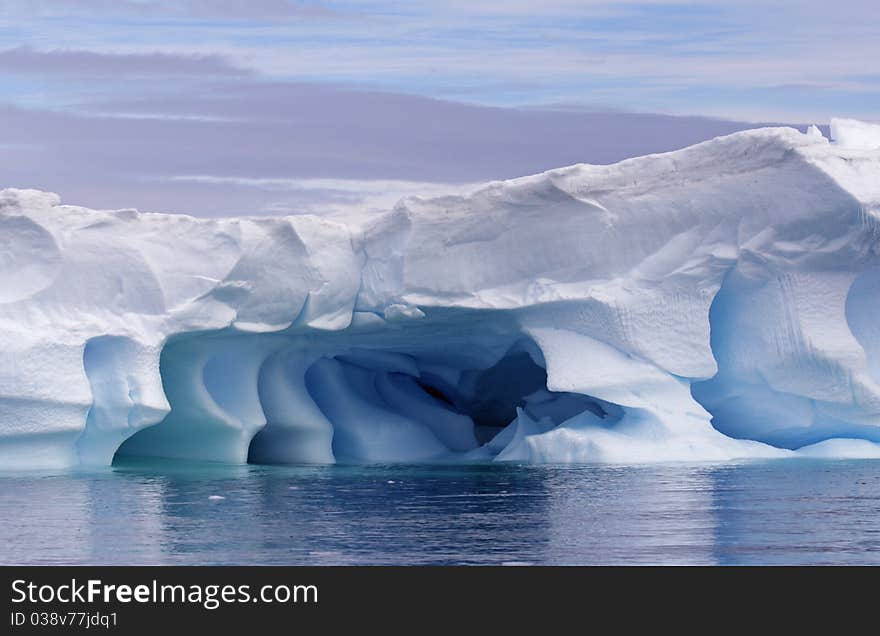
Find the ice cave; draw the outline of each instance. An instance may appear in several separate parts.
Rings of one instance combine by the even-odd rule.
[[[120,455],[171,457],[213,461],[271,463],[299,463],[480,460],[516,455],[516,446],[525,435],[546,431],[576,416],[608,425],[620,409],[589,396],[548,390],[543,358],[532,340],[516,332],[513,325],[490,312],[472,310],[420,321],[414,326],[389,330],[371,313],[344,332],[323,335],[207,333],[169,341],[161,356],[160,373],[171,412],[158,424],[144,428],[127,439],[116,452]],[[100,451],[86,448],[86,434],[79,449],[82,456]]]

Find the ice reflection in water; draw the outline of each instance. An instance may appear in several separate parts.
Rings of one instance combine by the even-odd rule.
[[[641,563],[662,564],[711,564],[715,562],[714,543],[716,515],[713,504],[711,470],[699,466],[676,465],[653,467],[607,467],[591,470],[578,468],[554,470],[550,476],[550,520],[549,544],[546,560],[553,563],[594,564]],[[578,479],[579,487],[571,487],[565,482]]]
[[[0,476],[0,557],[1,563],[276,564],[475,564],[530,563],[542,564],[729,563],[880,563],[880,461],[782,461],[725,465],[605,466],[557,467],[485,465],[459,466],[277,467],[131,463],[103,471],[52,475],[10,474]]]

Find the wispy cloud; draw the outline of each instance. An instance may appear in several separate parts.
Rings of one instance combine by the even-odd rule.
[[[175,18],[254,20],[326,17],[335,15],[334,11],[315,2],[299,2],[295,0],[5,0],[9,10],[32,13],[44,16],[99,15]]]
[[[820,0],[643,0],[635,2],[549,0],[539,3],[522,0],[332,0],[324,2],[297,2],[285,0],[6,0],[5,29],[0,27],[0,46],[30,45],[34,51],[53,51],[61,41],[67,48],[104,54],[220,56],[235,68],[247,68],[271,80],[294,80],[352,85],[495,105],[533,105],[552,102],[572,102],[638,110],[677,113],[715,113],[730,117],[752,117],[757,109],[766,118],[806,120],[825,119],[836,112],[865,117],[880,117],[876,110],[851,99],[852,90],[880,92],[880,82],[869,79],[853,88],[852,76],[868,77],[866,62],[880,58],[880,21],[875,0],[839,0],[832,10]],[[817,107],[795,95],[759,90],[789,84],[822,86],[827,98]],[[749,110],[728,97],[736,93],[749,99]]]
[[[0,106],[0,139],[23,147],[17,152],[0,153],[0,170],[5,184],[58,191],[68,201],[100,207],[130,207],[211,215],[246,214],[303,210],[315,211],[327,200],[379,205],[377,195],[386,190],[394,196],[415,193],[428,183],[443,187],[518,176],[578,162],[607,163],[640,154],[669,150],[744,128],[748,125],[711,119],[581,111],[490,108],[397,94],[347,90],[304,84],[261,85],[255,81],[245,87],[237,82],[203,93],[152,102],[101,103],[91,114]],[[202,119],[192,118],[192,112],[210,115]],[[155,111],[147,118],[136,113]],[[388,196],[380,203],[391,206]]]
[[[300,178],[278,179],[233,177],[206,175],[181,175],[170,178],[171,182],[223,187],[228,186],[271,193],[270,197],[252,212],[256,214],[319,214],[323,216],[342,218],[353,224],[368,220],[372,214],[389,210],[400,200],[407,197],[438,197],[475,190],[482,183],[446,183],[430,181],[410,181],[390,179],[342,179]]]
[[[140,53],[121,54],[59,49],[44,51],[38,51],[26,46],[0,50],[0,73],[27,75],[113,76],[120,75],[136,76],[140,75],[161,76],[239,76],[252,74],[251,72],[231,65],[218,55],[202,54]]]

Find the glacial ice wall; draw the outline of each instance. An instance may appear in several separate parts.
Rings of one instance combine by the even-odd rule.
[[[466,196],[406,200],[364,225],[350,226],[317,217],[211,219],[63,206],[53,193],[10,189],[0,191],[0,469],[109,464],[118,453],[237,463],[435,461],[625,462],[792,456],[879,456],[880,444],[880,126],[840,119],[831,124],[834,141],[785,127],[736,133],[676,152],[633,159],[609,166],[578,165],[486,186]]]

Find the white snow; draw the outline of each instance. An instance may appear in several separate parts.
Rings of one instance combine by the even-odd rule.
[[[608,166],[578,165],[485,186],[468,195],[402,199],[393,209],[352,226],[313,216],[211,220],[131,211],[99,211],[61,204],[55,194],[15,189],[0,190],[0,469],[109,464],[116,453],[239,463],[438,461],[616,462],[725,460],[750,457],[877,456],[880,431],[880,126],[838,118],[831,123],[832,143],[814,129],[771,128],[737,133],[672,153],[637,158]]]
[[[806,135],[812,137],[819,139],[820,138],[824,139],[824,136],[819,128],[815,125],[810,125],[806,131]]]
[[[880,459],[880,444],[862,439],[835,438],[803,447],[798,450],[798,454],[805,457],[828,459]]]
[[[875,149],[880,148],[880,124],[874,124],[851,119],[835,118],[830,121],[831,138],[841,146],[853,148]]]

